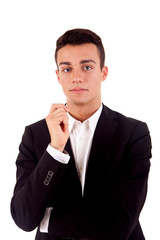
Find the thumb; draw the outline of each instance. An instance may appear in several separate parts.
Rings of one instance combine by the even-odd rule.
[[[63,129],[63,130],[65,133],[69,132],[69,126],[68,122],[64,124]]]

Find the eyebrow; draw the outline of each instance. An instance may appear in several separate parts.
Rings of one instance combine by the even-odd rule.
[[[91,62],[95,64],[97,63],[93,60],[82,60],[81,62],[80,60],[80,64],[88,63]]]
[[[69,62],[61,62],[60,61],[59,66],[62,65],[71,65],[71,63]]]
[[[91,62],[95,64],[97,63],[93,60],[83,60],[79,62],[81,63],[79,64],[89,63]],[[59,66],[62,65],[71,65],[71,63],[69,62],[61,62],[60,61]]]

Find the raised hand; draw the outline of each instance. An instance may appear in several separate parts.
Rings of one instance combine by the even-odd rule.
[[[69,137],[68,121],[68,117],[67,112],[69,112],[68,108],[63,104],[52,104],[49,114],[46,118],[46,122],[49,130],[51,141],[51,146],[60,151],[63,152],[64,148]]]

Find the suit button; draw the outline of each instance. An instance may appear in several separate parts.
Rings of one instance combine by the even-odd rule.
[[[52,177],[51,177],[47,175],[45,179],[45,180],[50,182]]]
[[[49,182],[46,178],[44,182],[43,182],[45,186],[48,186],[49,184]]]
[[[53,175],[53,171],[48,171],[48,175],[52,177]]]
[[[53,175],[53,171],[48,171],[48,173],[43,183],[44,183],[45,186],[48,186],[51,180]]]

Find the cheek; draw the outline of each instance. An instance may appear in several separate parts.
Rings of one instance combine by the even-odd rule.
[[[93,86],[93,90],[95,94],[99,94],[101,91],[101,83],[102,83],[98,78],[98,81],[97,79],[93,85],[95,86]]]
[[[101,90],[101,84],[98,82],[93,82],[90,87],[90,93],[92,96],[96,96],[100,94]]]
[[[92,79],[91,77],[91,83],[90,83],[92,87],[92,88],[96,90],[97,87],[99,89],[101,86],[101,82],[102,84],[101,78],[97,76],[95,79],[95,75]]]
[[[61,80],[60,83],[64,93],[65,93],[65,96],[68,91],[68,85],[64,82],[66,81]]]
[[[59,76],[58,81],[63,87],[64,84],[64,80],[62,76]]]

